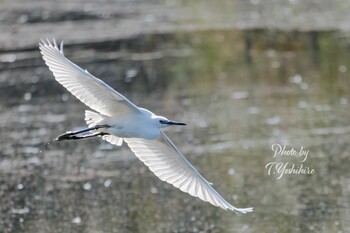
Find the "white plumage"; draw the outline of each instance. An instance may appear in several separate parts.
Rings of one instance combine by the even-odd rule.
[[[63,53],[63,43],[58,47],[55,41],[42,41],[39,46],[44,60],[54,75],[55,79],[82,102],[89,107],[99,113],[87,110],[85,113],[85,118],[87,125],[91,128],[76,132],[70,132],[60,136],[57,140],[78,139],[87,137],[100,136],[110,143],[120,146],[125,141],[134,153],[156,176],[183,191],[221,208],[239,213],[247,213],[253,211],[253,208],[236,208],[225,200],[211,185],[188,161],[164,133],[161,128],[171,125],[185,125],[182,123],[175,122],[154,114],[146,109],[140,108],[135,105],[122,95],[97,78],[68,60]],[[80,137],[76,136],[83,132],[91,132],[95,134]]]

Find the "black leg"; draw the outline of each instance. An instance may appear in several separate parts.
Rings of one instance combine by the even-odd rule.
[[[89,134],[80,136],[74,135],[62,137],[59,136],[56,140],[58,141],[67,140],[76,140],[90,138],[94,137],[99,136],[107,135],[109,133],[100,132],[99,133]],[[62,134],[61,136],[63,136]]]
[[[77,131],[72,132],[68,132],[64,134],[58,136],[55,140],[58,141],[74,139],[86,138],[86,136],[95,135],[90,137],[92,137],[101,135],[99,134],[101,133],[87,135],[81,136],[75,136],[75,135],[87,132],[94,130],[96,130],[102,128],[107,128],[110,126],[106,125],[97,125],[93,127],[92,127]]]

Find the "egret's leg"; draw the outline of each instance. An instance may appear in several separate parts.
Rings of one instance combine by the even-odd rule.
[[[72,135],[68,137],[64,138],[57,138],[58,141],[67,140],[76,140],[90,138],[94,137],[99,136],[107,135],[109,133],[99,132],[100,133],[96,133],[79,136],[77,135]]]
[[[58,141],[73,139],[72,137],[78,134],[79,134],[102,128],[107,128],[110,126],[106,125],[95,125],[97,126],[86,128],[86,129],[70,132],[68,132],[64,134],[58,136],[55,140]],[[84,135],[87,136],[89,135]],[[94,135],[97,136],[99,135]]]
[[[70,132],[68,132],[62,135],[74,135],[86,132],[93,130],[96,130],[102,128],[107,128],[110,126],[106,125],[98,125],[84,129],[76,131]]]

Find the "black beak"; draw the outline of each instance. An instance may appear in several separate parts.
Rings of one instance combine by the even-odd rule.
[[[168,121],[167,124],[170,125],[187,125],[184,123],[172,121]]]

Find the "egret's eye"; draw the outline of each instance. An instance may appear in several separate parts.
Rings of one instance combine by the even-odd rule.
[[[159,123],[164,124],[166,124],[168,122],[164,120],[159,120]]]

